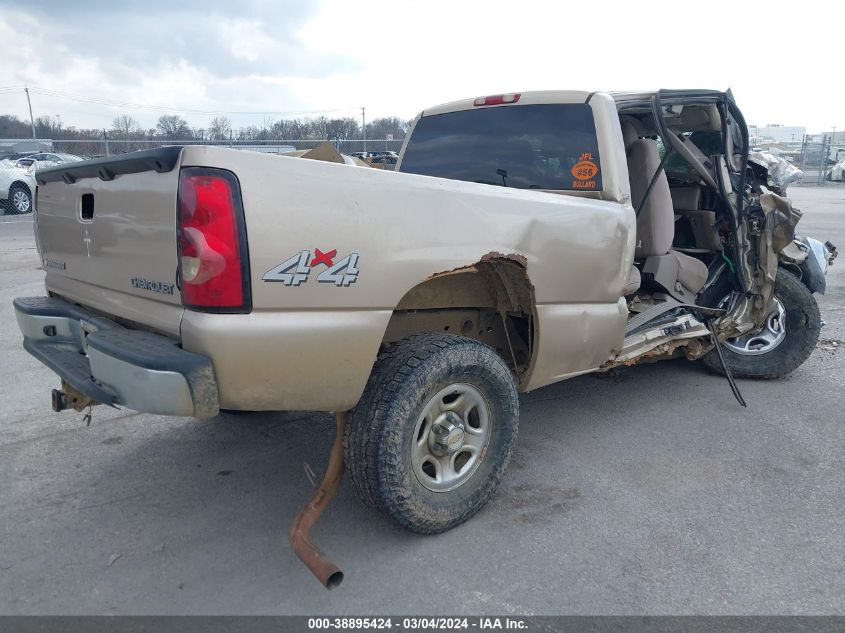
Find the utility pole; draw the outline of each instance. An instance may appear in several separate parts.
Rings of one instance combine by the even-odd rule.
[[[366,154],[367,148],[366,122],[365,115],[365,107],[361,107],[362,115],[363,139],[363,150]]]
[[[30,98],[28,87],[25,87],[25,91],[27,98],[31,123],[33,142],[34,140],[34,146],[33,150],[37,152],[38,150],[36,133]]]
[[[107,133],[105,129],[103,129],[103,135],[105,147],[105,155],[109,157],[109,149]]]

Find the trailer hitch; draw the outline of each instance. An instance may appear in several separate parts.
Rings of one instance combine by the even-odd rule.
[[[307,504],[294,520],[290,532],[290,542],[293,550],[326,589],[333,589],[341,584],[344,576],[343,572],[329,560],[325,556],[310,540],[310,531],[337,492],[343,473],[343,440],[346,424],[347,412],[337,412],[336,417],[336,435],[324,477],[319,487]]]

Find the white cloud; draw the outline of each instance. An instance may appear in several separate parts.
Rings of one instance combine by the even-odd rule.
[[[818,129],[845,124],[845,82],[812,61],[819,50],[817,28],[804,29],[801,15],[845,18],[843,5],[812,0],[797,5],[783,2],[743,3],[732,1],[639,3],[621,0],[580,3],[533,0],[431,1],[425,3],[324,0],[320,13],[301,30],[307,40],[321,39],[328,51],[352,55],[362,66],[360,71],[323,78],[294,80],[291,85],[303,98],[324,101],[333,93],[350,97],[378,113],[398,112],[407,116],[427,106],[464,97],[532,89],[629,90],[663,88],[731,88],[750,122],[804,125]]]
[[[29,84],[55,91],[186,110],[267,111],[339,110],[353,116],[359,106],[367,106],[368,116],[397,115],[409,118],[426,106],[469,96],[535,89],[564,88],[588,89],[731,88],[750,123],[804,125],[812,129],[845,128],[845,85],[834,66],[822,69],[817,28],[804,29],[799,16],[828,16],[833,23],[845,13],[839,4],[811,0],[801,3],[800,15],[787,3],[744,3],[713,0],[707,3],[606,1],[587,4],[531,0],[371,1],[325,0],[317,6],[304,0],[284,3],[253,1],[172,4],[150,0],[142,14],[114,2],[60,3],[53,8],[0,1],[1,85]],[[66,125],[103,126],[128,109],[41,95],[37,95],[36,114],[62,114]],[[26,116],[23,94],[0,93],[0,111]],[[149,125],[161,112],[139,109],[129,112]],[[236,124],[261,123],[262,116],[231,115]],[[204,126],[212,115],[185,114],[193,125]]]

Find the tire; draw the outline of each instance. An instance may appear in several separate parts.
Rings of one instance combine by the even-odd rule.
[[[19,183],[15,183],[9,187],[9,194],[7,202],[7,210],[9,214],[24,214],[32,212],[32,194],[28,187]]]
[[[795,370],[806,361],[815,347],[820,335],[821,321],[818,305],[812,294],[796,276],[784,269],[779,269],[775,286],[775,298],[783,308],[781,320],[785,333],[777,344],[768,351],[741,354],[732,349],[729,340],[722,348],[726,363],[735,377],[747,378],[770,379],[780,378]],[[715,349],[701,359],[706,367],[712,371],[725,375]]]
[[[367,504],[380,510],[400,525],[415,532],[429,534],[443,532],[469,519],[489,501],[504,475],[518,432],[518,399],[513,375],[503,359],[489,346],[465,337],[440,333],[415,335],[392,346],[378,358],[361,399],[350,416],[345,438],[345,456],[348,475],[359,495]],[[434,455],[433,450],[451,453]]]

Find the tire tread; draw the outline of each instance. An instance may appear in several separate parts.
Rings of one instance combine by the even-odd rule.
[[[479,498],[468,504],[462,512],[427,517],[405,487],[388,482],[383,475],[386,469],[396,469],[403,461],[399,442],[386,441],[385,421],[391,420],[402,405],[400,393],[409,387],[422,392],[430,386],[421,381],[426,366],[443,358],[446,351],[451,362],[457,362],[462,353],[471,349],[474,354],[486,355],[490,361],[484,364],[501,373],[506,373],[512,389],[512,399],[515,404],[514,421],[519,414],[515,387],[510,371],[499,355],[490,347],[472,339],[448,333],[424,333],[417,334],[389,346],[379,355],[360,401],[351,414],[345,438],[347,472],[353,485],[365,503],[386,513],[403,526],[420,533],[437,533],[463,522],[480,509],[494,492],[504,472],[516,435],[515,428],[505,448],[503,463],[492,471],[490,484]]]

